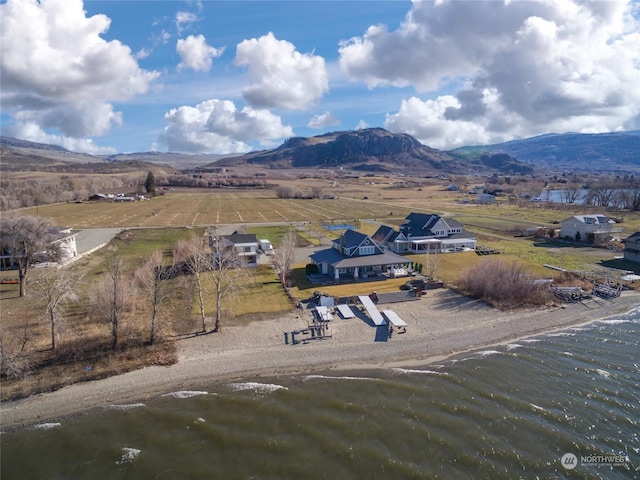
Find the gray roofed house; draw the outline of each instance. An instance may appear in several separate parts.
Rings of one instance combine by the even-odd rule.
[[[356,281],[369,278],[381,278],[401,276],[410,274],[409,266],[411,262],[405,258],[388,250],[385,246],[378,243],[371,237],[355,230],[346,230],[338,239],[334,240],[332,248],[319,251],[310,256],[313,263],[317,265],[321,275],[332,277],[336,283],[343,281]]]
[[[253,267],[258,265],[258,240],[255,234],[250,234],[238,233],[237,231],[229,235],[225,235],[221,237],[222,246],[228,249],[232,249],[241,261],[243,266]],[[210,245],[213,245],[214,237],[210,236]]]
[[[463,225],[452,219],[445,219],[435,214],[411,213],[406,218],[404,224],[400,226],[399,231],[395,231],[390,227],[382,225],[372,237],[382,242],[392,251],[398,253],[439,253],[461,251],[476,248],[476,238],[464,229]]]
[[[614,225],[617,223],[603,214],[587,214],[583,215],[576,215],[561,221],[561,229],[560,236],[567,239],[592,243],[599,243],[608,241],[622,233],[623,229]]]

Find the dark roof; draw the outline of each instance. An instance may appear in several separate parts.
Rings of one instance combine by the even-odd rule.
[[[360,256],[361,257],[349,257],[342,254],[333,248],[318,251],[309,257],[316,263],[327,263],[336,268],[360,267],[367,266],[402,264],[411,261],[406,258],[392,252],[386,251],[380,254]]]
[[[344,248],[351,248],[359,246],[360,244],[368,238],[368,236],[362,233],[355,230],[348,229],[342,234],[340,239],[337,240],[338,244],[342,239]]]
[[[387,241],[390,242],[394,242],[399,239],[402,240],[406,240],[406,238],[402,232],[394,231],[394,233],[389,237]]]
[[[403,233],[408,237],[430,237],[435,235],[431,229],[441,220],[451,229],[460,228],[462,231],[464,238],[469,236],[468,232],[464,232],[464,228],[462,224],[456,220],[452,219],[445,219],[435,214],[410,213],[406,218],[407,221],[400,227],[402,233]],[[448,238],[463,238],[458,234],[451,234]]]
[[[243,234],[236,232],[232,234],[224,237],[223,238],[235,244],[253,243],[257,243],[257,238],[255,234]]]
[[[440,218],[440,216],[432,214],[410,213],[406,218],[406,222],[400,227],[402,232],[408,237],[411,236],[429,236],[433,235],[431,229],[437,222]]]
[[[346,255],[342,255],[339,251],[333,248],[329,248],[322,250],[318,251],[310,255],[311,260],[316,263],[325,263],[332,264],[341,260],[348,257]]]
[[[447,224],[450,228],[464,228],[462,224],[456,220],[452,219],[443,219]]]
[[[624,242],[632,240],[632,241],[636,241],[640,240],[640,231],[637,231],[622,241]]]
[[[386,250],[384,253],[372,255],[367,255],[358,257],[346,258],[334,264],[333,263],[334,268],[361,267],[368,266],[385,265],[404,264],[410,262],[410,260],[395,253]]]
[[[371,237],[376,242],[380,243],[384,242],[385,239],[389,233],[393,231],[393,228],[385,225],[381,225],[378,229]]]

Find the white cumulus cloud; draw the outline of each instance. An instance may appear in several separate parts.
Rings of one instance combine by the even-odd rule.
[[[181,34],[183,30],[192,24],[197,22],[200,20],[197,14],[190,12],[184,11],[180,11],[176,13],[175,20],[176,28],[179,34]]]
[[[264,108],[282,108],[290,110],[304,110],[317,103],[328,90],[328,78],[324,59],[312,53],[302,54],[296,50],[293,44],[284,40],[279,40],[270,32],[264,36],[243,41],[237,45],[234,63],[239,66],[247,66],[250,85],[243,90],[244,100],[255,107]]]
[[[461,108],[461,104],[456,97],[449,95],[443,95],[434,100],[424,100],[414,97],[402,101],[399,111],[393,114],[386,114],[385,127],[391,131],[407,133],[415,137],[423,143],[434,148],[446,149],[471,144],[480,144],[497,143],[506,139],[498,134],[492,134],[489,128],[483,124],[474,121],[461,119],[451,120],[446,118],[447,112]],[[505,113],[500,110],[499,106],[492,102],[492,108],[496,109],[495,116],[499,118]]]
[[[361,36],[342,42],[340,46],[340,67],[351,80],[364,82],[371,88],[388,85],[401,87],[412,86],[420,93],[435,92],[444,87],[453,94],[428,96],[422,100],[415,96],[402,102],[399,112],[387,116],[387,128],[420,133],[419,139],[432,145],[453,146],[492,139],[505,139],[554,131],[577,131],[590,132],[640,128],[640,39],[639,4],[628,1],[589,2],[564,0],[504,2],[490,0],[473,2],[453,1],[429,2],[416,1],[403,22],[396,30],[390,31],[383,25],[372,26]]]
[[[3,110],[15,120],[14,130],[28,132],[42,136],[46,130],[56,130],[61,138],[70,137],[77,139],[107,133],[111,127],[122,122],[121,114],[113,109],[112,102],[129,100],[136,95],[145,93],[160,73],[141,69],[129,47],[116,40],[106,41],[100,36],[109,29],[110,19],[102,14],[86,17],[82,0],[44,0],[40,2],[25,0],[9,0],[0,6],[2,54],[0,60],[2,87],[0,95]]]
[[[211,99],[194,106],[183,106],[169,111],[164,115],[168,123],[159,139],[160,143],[167,146],[169,151],[197,153],[243,153],[252,149],[248,142],[258,140],[263,144],[270,144],[275,140],[293,136],[292,127],[283,125],[279,116],[273,114],[267,110],[253,108],[247,105],[239,111],[233,102],[228,100]]]
[[[206,72],[210,70],[212,65],[213,59],[221,56],[225,48],[216,48],[208,45],[204,36],[200,35],[190,35],[185,39],[178,39],[176,49],[177,53],[180,55],[181,61],[177,67],[178,71],[189,68],[197,71]]]
[[[321,114],[314,115],[307,125],[309,128],[318,129],[322,129],[328,126],[335,126],[340,124],[340,120],[331,112],[326,111]]]

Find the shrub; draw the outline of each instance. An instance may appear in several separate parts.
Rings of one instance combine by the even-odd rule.
[[[501,308],[517,308],[527,306],[537,306],[546,304],[553,298],[546,285],[537,284],[532,277],[526,273],[522,265],[515,263],[508,263],[496,258],[487,258],[464,272],[461,276],[457,287],[466,295],[482,300],[491,305]]]
[[[317,274],[319,270],[317,264],[310,263],[305,266],[305,271],[306,275],[310,275]]]

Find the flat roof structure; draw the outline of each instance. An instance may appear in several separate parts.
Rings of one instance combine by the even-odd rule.
[[[369,296],[365,295],[360,295],[362,296],[358,296],[359,301],[362,303],[370,317],[376,326],[382,326],[387,324],[386,320],[383,317]]]
[[[355,315],[349,306],[345,304],[341,304],[343,305],[335,305],[338,310],[341,316],[345,319],[349,318],[353,318],[356,316]]]
[[[382,313],[394,326],[399,327],[405,327],[409,325],[397,315],[394,311],[390,310],[382,310]]]

